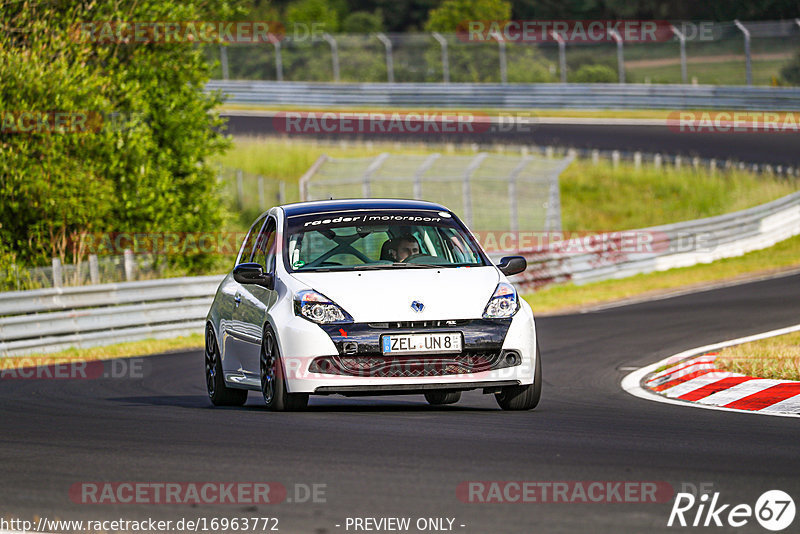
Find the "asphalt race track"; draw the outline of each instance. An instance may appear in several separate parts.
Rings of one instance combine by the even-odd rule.
[[[268,413],[254,392],[245,408],[213,409],[206,398],[200,351],[147,358],[143,378],[112,378],[92,380],[3,380],[0,384],[0,467],[4,476],[0,488],[0,517],[82,519],[160,517],[277,516],[281,532],[318,534],[345,532],[345,517],[454,517],[456,533],[640,532],[689,530],[666,527],[671,504],[597,504],[575,503],[481,504],[461,502],[455,488],[464,481],[666,481],[678,492],[684,483],[711,484],[723,503],[754,505],[759,494],[775,488],[800,497],[800,425],[796,419],[720,412],[663,404],[636,398],[620,390],[623,368],[642,366],[684,349],[798,323],[800,315],[800,274],[585,314],[541,318],[538,323],[543,354],[545,387],[541,404],[534,412],[512,413],[499,411],[493,398],[470,392],[454,407],[430,408],[421,396],[349,399],[312,397],[309,413]],[[67,493],[73,484],[85,481],[278,481],[288,488],[291,499],[295,484],[326,484],[325,503],[285,503],[259,506],[89,505],[72,503]],[[713,532],[764,532],[753,518],[745,528],[707,528]]]
[[[632,121],[628,124],[599,124],[594,121],[581,122],[573,119],[562,120],[551,119],[546,122],[534,123],[517,128],[509,126],[494,126],[478,133],[373,133],[328,132],[289,134],[296,138],[345,139],[371,139],[375,141],[442,142],[490,144],[520,144],[587,149],[637,151],[692,157],[726,159],[731,158],[740,162],[790,166],[800,166],[800,152],[798,148],[798,133],[758,132],[701,132],[683,133],[675,131],[663,124],[643,124]],[[285,135],[284,123],[271,112],[222,114],[228,120],[227,131],[234,135],[263,136]]]

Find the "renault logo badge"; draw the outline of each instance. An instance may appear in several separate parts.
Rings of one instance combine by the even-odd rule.
[[[421,302],[414,300],[411,304],[411,308],[416,312],[422,312],[424,308],[424,304]]]

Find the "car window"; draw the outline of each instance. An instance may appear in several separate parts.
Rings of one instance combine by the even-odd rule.
[[[260,216],[251,227],[237,257],[236,264],[249,262],[252,257],[252,255],[259,232],[266,216]]]
[[[469,234],[449,213],[380,210],[375,212],[339,212],[331,214],[292,216],[287,221],[287,236],[284,251],[286,266],[292,271],[405,267],[400,263],[446,267],[482,266],[487,264],[477,245]]]
[[[274,272],[275,264],[276,242],[276,224],[273,218],[269,217],[266,224],[263,229],[256,242],[256,250],[254,256],[254,260],[262,265],[267,273]]]

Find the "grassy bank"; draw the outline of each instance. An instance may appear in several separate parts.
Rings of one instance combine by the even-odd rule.
[[[787,195],[797,190],[797,185],[789,181],[738,170],[711,173],[704,169],[697,171],[686,165],[678,169],[667,167],[659,169],[644,164],[638,171],[631,164],[621,164],[616,170],[609,161],[593,165],[590,161],[582,160],[570,166],[562,175],[560,181],[562,212],[562,225],[565,230],[618,230],[640,228],[718,215],[752,207]]]
[[[547,287],[524,297],[538,313],[562,311],[583,308],[633,297],[660,294],[682,288],[735,279],[743,276],[800,266],[800,236],[795,236],[772,247],[749,253],[739,257],[725,259],[710,263],[634,276],[618,280],[610,280],[582,285],[566,284]]]
[[[800,331],[788,334],[756,341],[723,349],[716,361],[717,367],[729,371],[763,378],[789,380],[800,380]]]

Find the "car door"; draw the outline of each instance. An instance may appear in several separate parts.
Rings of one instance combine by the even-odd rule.
[[[223,370],[227,379],[241,380],[242,376],[242,369],[241,352],[248,347],[244,340],[247,329],[241,322],[241,315],[240,310],[243,291],[242,285],[235,281],[232,275],[229,275],[222,287],[223,302],[221,306],[220,318],[221,346],[223,366]],[[251,227],[239,251],[235,264],[250,262],[256,247],[256,243],[266,220],[266,214],[257,219]],[[232,373],[240,376],[231,376]]]
[[[236,322],[242,329],[242,346],[238,349],[243,373],[248,380],[256,379],[260,381],[260,350],[264,324],[267,312],[277,300],[277,291],[255,284],[241,284],[241,302],[235,313]],[[251,261],[260,264],[266,273],[275,274],[276,248],[278,235],[275,217],[269,216],[255,244],[254,251]]]

